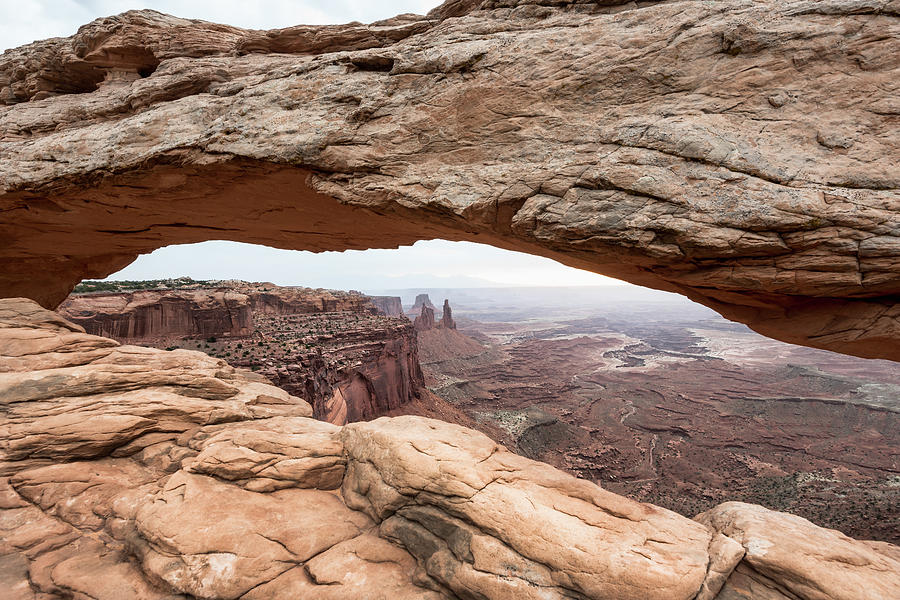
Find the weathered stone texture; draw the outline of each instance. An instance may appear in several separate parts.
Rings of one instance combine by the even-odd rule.
[[[0,292],[56,306],[81,277],[107,275],[146,252],[167,244],[222,238],[312,251],[392,246],[429,238],[478,241],[555,258],[563,263],[686,295],[777,339],[869,357],[900,358],[900,254],[900,170],[900,21],[897,0],[576,2],[458,0],[446,3],[425,17],[409,15],[367,26],[294,27],[270,32],[253,32],[142,11],[96,20],[70,38],[36,42],[0,56],[0,205],[3,211]]]
[[[543,464],[513,454],[478,432],[432,419],[405,416],[339,427],[310,419],[310,405],[200,352],[139,349],[85,334],[28,299],[2,299],[0,309],[0,582],[13,598],[177,599],[186,598],[259,600],[267,598],[417,600],[459,599],[724,600],[887,600],[900,592],[900,549],[888,544],[857,541],[794,516],[729,502],[692,520],[661,508],[632,501]]]
[[[247,337],[254,332],[254,314],[277,315],[334,312],[368,312],[376,310],[369,297],[358,294],[327,290],[277,286],[269,283],[254,284],[238,281],[225,281],[187,289],[144,290],[131,292],[72,294],[57,308],[60,314],[93,334],[116,339],[122,342],[150,342],[165,340],[216,337]]]

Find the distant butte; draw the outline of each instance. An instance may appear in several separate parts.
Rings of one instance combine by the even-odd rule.
[[[527,252],[650,287],[681,293],[773,338],[861,356],[900,359],[900,123],[896,98],[900,95],[900,21],[895,0],[650,1],[450,0],[425,16],[405,15],[368,25],[295,26],[263,33],[139,10],[93,21],[72,36],[36,42],[0,55],[0,234],[0,297],[25,296],[55,308],[80,279],[110,275],[143,254],[169,244],[228,239],[292,249],[333,250],[394,247],[421,239],[469,240]]]
[[[425,293],[421,293],[416,296],[413,306],[409,310],[409,315],[414,318],[418,316],[422,313],[422,308],[426,307],[435,312],[436,308],[430,300],[429,294]]]

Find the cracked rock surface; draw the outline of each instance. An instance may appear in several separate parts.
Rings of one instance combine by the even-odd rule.
[[[0,314],[0,585],[9,599],[263,599],[293,597],[316,600],[504,600],[510,598],[620,600],[889,600],[900,596],[900,549],[889,544],[857,541],[794,516],[740,503],[726,503],[691,520],[664,509],[632,501],[543,464],[511,453],[478,432],[436,420],[407,416],[336,426],[311,419],[309,404],[222,362],[195,351],[166,351],[127,346],[89,334],[28,299],[1,299]]]
[[[54,308],[81,278],[110,275],[143,253],[165,245],[221,238],[310,251],[389,247],[429,238],[476,241],[536,254],[647,286],[681,293],[774,338],[861,356],[900,359],[900,118],[900,3],[896,0],[551,1],[535,0],[451,0],[425,16],[405,15],[369,25],[295,27],[259,33],[141,10],[94,21],[69,38],[45,40],[0,55],[0,237],[0,296],[26,296]]]

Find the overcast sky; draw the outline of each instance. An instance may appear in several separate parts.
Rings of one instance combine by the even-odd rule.
[[[550,260],[469,243],[433,240],[394,250],[376,250],[320,253],[288,251],[223,241],[167,247],[145,256],[110,278],[119,279],[143,279],[188,276],[198,279],[240,279],[327,288],[372,290],[414,287],[470,287],[482,285],[606,285],[622,283],[598,275],[562,266]],[[49,37],[71,36],[82,25],[94,19],[134,9],[149,8],[182,17],[200,19],[254,29],[269,29],[301,24],[345,23],[351,21],[369,22],[408,12],[423,14],[440,3],[432,0],[159,0],[0,0],[0,49],[11,48]]]
[[[426,13],[441,2],[428,0],[142,0],[0,0],[0,48],[7,49],[50,37],[65,37],[74,34],[80,26],[100,17],[109,16],[130,10],[148,8],[185,18],[194,18],[252,29],[270,29],[302,24],[328,24],[354,21],[369,22],[394,16],[401,13]]]

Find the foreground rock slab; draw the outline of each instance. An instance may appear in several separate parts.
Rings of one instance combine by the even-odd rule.
[[[886,600],[900,596],[900,549],[887,544],[857,541],[794,516],[730,502],[691,520],[661,508],[629,500],[543,464],[511,453],[478,432],[436,420],[408,416],[337,426],[311,419],[309,404],[199,352],[140,349],[86,334],[28,299],[0,299],[0,517],[0,585],[15,598],[175,599],[186,598],[255,600],[273,598],[416,600],[460,599],[725,600]]]
[[[735,502],[728,502],[696,517],[697,521],[708,525],[742,545],[745,551],[743,565],[747,574],[759,574],[759,579],[777,582],[776,590],[802,598],[855,598],[864,589],[866,597],[879,600],[896,597],[900,589],[900,573],[898,569],[896,547],[880,542],[864,542],[853,540],[833,530],[819,528],[801,517],[771,511],[759,506]],[[744,593],[736,591],[742,584],[727,582],[724,595]]]
[[[53,308],[81,278],[109,275],[146,252],[168,244],[227,239],[295,249],[337,250],[395,246],[429,238],[476,241],[553,258],[567,264],[684,295],[777,339],[868,357],[900,359],[900,173],[900,106],[900,11],[896,0],[647,1],[451,0],[425,16],[406,15],[369,25],[295,27],[259,33],[141,10],[94,21],[69,38],[43,41],[6,52],[0,58],[0,232],[0,295],[29,297]]]
[[[344,426],[344,445],[351,458],[341,491],[348,504],[383,521],[381,529],[415,555],[428,573],[460,595],[471,589],[507,597],[540,598],[545,588],[564,588],[591,598],[654,599],[693,597],[705,577],[711,533],[707,528],[693,525],[676,513],[627,500],[548,466],[511,454],[478,432],[409,416]]]

